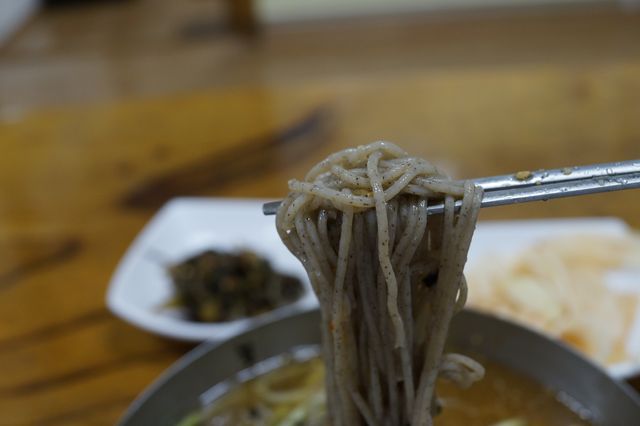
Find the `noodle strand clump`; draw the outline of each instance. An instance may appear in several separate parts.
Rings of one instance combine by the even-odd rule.
[[[477,362],[458,354],[443,354],[449,324],[454,313],[461,309],[466,299],[466,283],[462,274],[482,198],[482,189],[469,182],[453,181],[424,159],[411,157],[397,146],[388,142],[377,142],[334,153],[311,169],[304,181],[289,181],[290,193],[279,208],[276,221],[280,236],[289,249],[304,265],[319,301],[322,319],[323,355],[327,370],[326,381],[328,412],[333,426],[371,425],[432,425],[432,418],[439,410],[434,388],[439,375],[466,387],[483,376],[484,370]],[[444,202],[444,214],[427,216],[427,205]],[[459,212],[454,203],[461,199]]]

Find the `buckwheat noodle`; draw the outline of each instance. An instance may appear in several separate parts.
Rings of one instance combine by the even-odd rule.
[[[335,153],[312,168],[303,181],[289,181],[290,193],[278,210],[276,222],[280,236],[289,249],[304,265],[319,301],[322,320],[323,356],[327,371],[326,388],[329,418],[334,426],[370,425],[431,425],[439,409],[435,391],[436,380],[440,375],[466,387],[482,377],[485,371],[477,362],[458,354],[442,354],[451,318],[465,304],[467,289],[462,273],[482,198],[482,190],[470,182],[452,181],[426,160],[411,157],[397,146],[388,142],[377,142]],[[444,201],[444,214],[427,216],[427,205]],[[457,213],[453,204],[460,198],[463,204]]]

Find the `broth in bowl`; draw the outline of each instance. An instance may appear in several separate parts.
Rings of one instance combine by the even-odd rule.
[[[494,362],[483,360],[486,371],[485,378],[464,390],[444,380],[438,381],[437,393],[441,406],[434,420],[437,426],[588,426],[589,412],[574,406],[570,408],[561,401],[557,394],[528,378]],[[178,426],[203,426],[208,425],[225,426],[238,425],[323,426],[328,425],[324,387],[325,369],[321,359],[316,357],[306,361],[291,361],[272,371],[258,376],[232,388],[206,408],[185,418]]]

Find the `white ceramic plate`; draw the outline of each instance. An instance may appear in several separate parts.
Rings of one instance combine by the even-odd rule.
[[[631,231],[626,223],[616,218],[570,218],[572,219],[530,220],[483,222],[479,223],[474,234],[468,257],[466,269],[471,270],[476,262],[488,258],[501,260],[517,255],[542,239],[554,238],[564,236],[586,235],[625,236]],[[627,337],[626,346],[627,352],[633,355],[635,359],[608,366],[608,371],[615,377],[627,377],[640,373],[640,309],[635,315],[635,320]],[[636,293],[640,293],[640,277],[626,275],[624,282],[607,283],[610,290]]]
[[[275,230],[274,217],[262,216],[262,200],[178,198],[166,204],[145,227],[132,244],[119,264],[112,278],[107,294],[107,305],[113,313],[134,325],[146,330],[176,339],[193,341],[212,340],[224,340],[262,322],[277,318],[316,306],[316,300],[310,288],[304,269],[282,244]],[[172,284],[166,272],[166,265],[172,264],[210,248],[225,250],[249,249],[268,259],[276,270],[298,277],[305,285],[304,295],[296,302],[255,317],[221,323],[200,323],[187,320],[175,312],[161,308],[172,296]]]
[[[261,207],[264,200],[196,198],[177,198],[166,204],[137,237],[121,261],[111,281],[107,295],[107,305],[117,316],[145,330],[176,339],[194,341],[226,339],[260,323],[315,307],[317,303],[308,283],[304,269],[282,244],[275,230],[274,217],[263,217]],[[224,323],[199,323],[190,321],[175,313],[161,308],[172,296],[172,287],[164,265],[176,262],[209,248],[227,250],[250,249],[270,260],[273,266],[280,271],[299,277],[306,287],[304,296],[297,302],[257,317]],[[469,254],[468,267],[487,254],[513,254],[544,237],[588,232],[609,235],[623,235],[629,231],[624,221],[608,218],[527,221],[483,222],[478,225]],[[637,361],[611,366],[611,373],[617,376],[640,370]],[[636,327],[629,337],[629,346],[640,352],[640,315],[637,315]]]

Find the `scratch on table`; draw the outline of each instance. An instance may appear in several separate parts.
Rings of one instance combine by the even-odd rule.
[[[328,140],[327,130],[329,129],[330,116],[328,107],[318,107],[299,120],[279,131],[256,139],[251,139],[232,148],[214,153],[177,169],[150,179],[138,185],[121,199],[121,205],[131,208],[157,208],[173,197],[177,196],[198,195],[204,192],[219,189],[231,183],[258,177],[289,164],[296,159],[311,155],[319,147]]]
[[[74,237],[66,237],[53,242],[49,239],[40,240],[36,239],[30,240],[26,243],[35,254],[30,254],[26,259],[17,261],[5,271],[0,271],[0,290],[4,289],[29,275],[66,261],[76,256],[82,250],[82,244],[80,240]],[[21,241],[17,241],[16,245],[26,245]]]

